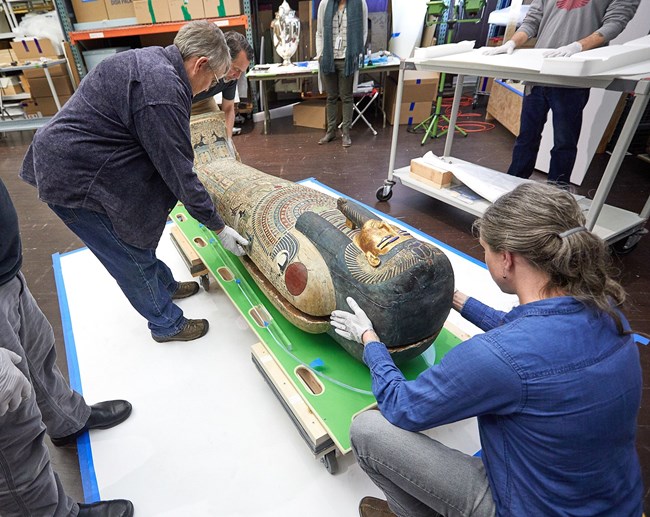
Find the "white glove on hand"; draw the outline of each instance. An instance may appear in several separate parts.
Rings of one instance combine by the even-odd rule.
[[[14,365],[19,363],[23,359],[17,354],[4,348],[0,348],[0,416],[17,409],[24,400],[30,397],[32,388],[30,382],[20,370]]]
[[[373,330],[373,326],[366,314],[358,305],[353,298],[348,297],[347,302],[353,313],[340,310],[332,311],[330,320],[331,324],[335,329],[335,332],[344,338],[353,341],[363,344],[362,335],[369,330]]]
[[[488,47],[483,49],[483,55],[490,55],[507,54],[509,55],[513,53],[516,47],[514,41],[510,40],[504,44],[500,46],[496,47]]]
[[[238,256],[242,256],[246,254],[244,247],[249,245],[249,241],[244,238],[232,228],[228,226],[225,226],[220,233],[217,234],[224,248]]]
[[[543,57],[569,57],[573,55],[582,51],[582,45],[577,41],[568,45],[557,48],[559,49],[548,50],[543,53]]]

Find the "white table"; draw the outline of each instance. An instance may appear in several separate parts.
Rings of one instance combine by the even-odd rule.
[[[270,81],[277,81],[285,79],[312,78],[318,78],[319,66],[317,61],[308,61],[303,63],[284,66],[278,63],[266,65],[257,65],[250,70],[245,76],[250,80],[255,80],[260,81],[260,88],[262,109],[265,113],[263,134],[268,134],[271,116],[269,111],[266,84]],[[377,64],[371,65],[367,65],[359,69],[359,74],[370,73],[380,73],[382,76],[381,86],[383,87],[383,77],[387,72],[399,70],[400,62],[396,56],[391,56],[386,63],[383,61]],[[384,119],[383,124],[385,128],[386,122],[386,118],[382,96],[382,102],[381,107]]]
[[[396,110],[395,117],[399,119],[403,87],[404,69],[411,69],[458,74],[450,119],[450,128],[456,123],[465,75],[515,79],[551,85],[598,88],[610,90],[634,92],[635,99],[624,126],[613,151],[593,200],[582,199],[581,204],[587,213],[587,227],[610,244],[626,239],[624,246],[628,248],[636,244],[644,232],[643,228],[650,214],[650,197],[640,213],[636,214],[616,207],[604,205],[624,157],[649,100],[650,88],[650,60],[606,73],[585,77],[543,74],[534,69],[521,66],[522,60],[511,62],[501,56],[485,56],[478,50],[463,54],[443,56],[420,61],[406,60],[400,68],[396,98]],[[377,197],[381,202],[391,198],[396,178],[404,185],[478,216],[482,215],[489,203],[469,205],[460,202],[443,189],[436,189],[410,176],[408,167],[394,171],[399,128],[396,124],[393,130],[387,178],[377,192]],[[450,131],[447,135],[443,156],[450,163],[463,163],[450,155],[455,132]]]

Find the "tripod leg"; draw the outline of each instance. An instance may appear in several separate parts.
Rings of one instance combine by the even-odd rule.
[[[438,125],[438,121],[440,116],[437,112],[428,119],[430,122],[425,132],[422,140],[420,145],[424,145],[429,137],[434,137],[437,131]]]
[[[468,133],[457,125],[454,126],[455,131],[457,131],[466,137],[468,134]],[[442,118],[449,123],[451,122],[450,119],[445,116],[442,117]],[[441,133],[437,136],[441,136],[447,132],[447,130],[446,130]]]

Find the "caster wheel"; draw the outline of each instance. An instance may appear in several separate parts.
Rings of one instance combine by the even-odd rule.
[[[634,242],[630,242],[632,238],[627,238],[629,239],[624,239],[615,243],[610,246],[612,251],[617,255],[621,256],[626,255],[632,252],[637,246],[639,241]]]
[[[392,188],[387,191],[389,192],[385,193],[384,192],[384,187],[382,186],[377,190],[376,195],[377,199],[380,201],[387,201],[392,198],[393,191],[392,193]]]
[[[648,229],[642,228],[644,229],[639,230],[625,238],[618,241],[610,245],[610,248],[615,254],[620,256],[628,254],[636,248],[640,241],[642,237],[648,233]]]
[[[206,292],[209,292],[210,288],[210,283],[208,274],[205,274],[200,276],[200,283],[203,288]]]
[[[338,462],[336,458],[336,451],[331,451],[324,455],[320,460],[324,465],[326,469],[329,473],[333,475],[338,472]]]

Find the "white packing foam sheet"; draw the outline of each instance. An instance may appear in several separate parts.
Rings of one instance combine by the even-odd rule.
[[[90,432],[90,446],[80,446],[80,460],[85,491],[105,499],[126,498],[134,502],[137,515],[168,517],[303,517],[356,516],[359,499],[367,495],[382,495],[357,465],[351,453],[339,459],[340,473],[332,477],[313,455],[268,385],[251,361],[251,346],[258,340],[226,296],[213,281],[213,289],[178,302],[188,317],[209,319],[211,327],[206,337],[187,343],[154,343],[143,318],[133,310],[114,281],[87,248],[60,256],[60,290],[68,302],[62,306],[64,326],[69,326],[73,339],[66,342],[72,371],[78,370],[84,396],[89,403],[123,397],[132,402],[134,409],[130,419],[112,429]],[[482,264],[442,245],[454,268],[457,287],[500,309],[509,310],[517,300],[500,292]],[[446,444],[472,455],[480,448],[475,418],[426,432]],[[168,226],[157,251],[179,280],[190,280],[189,272],[168,236]],[[449,320],[471,335],[478,330],[452,310]],[[332,190],[314,181],[305,181],[308,186],[336,195]],[[421,239],[428,237],[412,229]]]
[[[480,48],[467,51],[457,52],[435,57],[419,60],[415,62],[416,66],[430,64],[441,65],[466,66],[470,68],[478,66],[483,70],[493,70],[504,73],[504,78],[509,70],[518,71],[524,70],[529,71],[539,71],[542,65],[544,49],[520,49],[516,50],[511,54],[487,55],[483,54],[484,48]]]
[[[510,23],[511,19],[511,6],[509,6],[504,8],[495,10],[490,13],[488,17],[488,24],[491,25],[501,26],[505,27]],[[520,26],[528,12],[530,5],[521,5],[519,11],[517,18],[516,26]]]
[[[419,62],[441,57],[469,52],[474,48],[475,41],[463,41],[458,43],[443,44],[426,47],[416,48],[414,52],[414,61]]]
[[[532,181],[509,175],[475,164],[454,158],[455,159],[447,159],[434,155],[430,150],[422,157],[426,162],[435,167],[452,172],[453,176],[459,181],[484,198],[493,203],[501,196],[511,191],[519,185]]]
[[[570,57],[554,57],[544,59],[539,73],[552,75],[573,76],[577,77],[584,76],[602,75],[607,73],[611,75],[612,71],[647,61],[650,54],[650,46],[638,46],[626,44],[603,47],[581,52]]]

